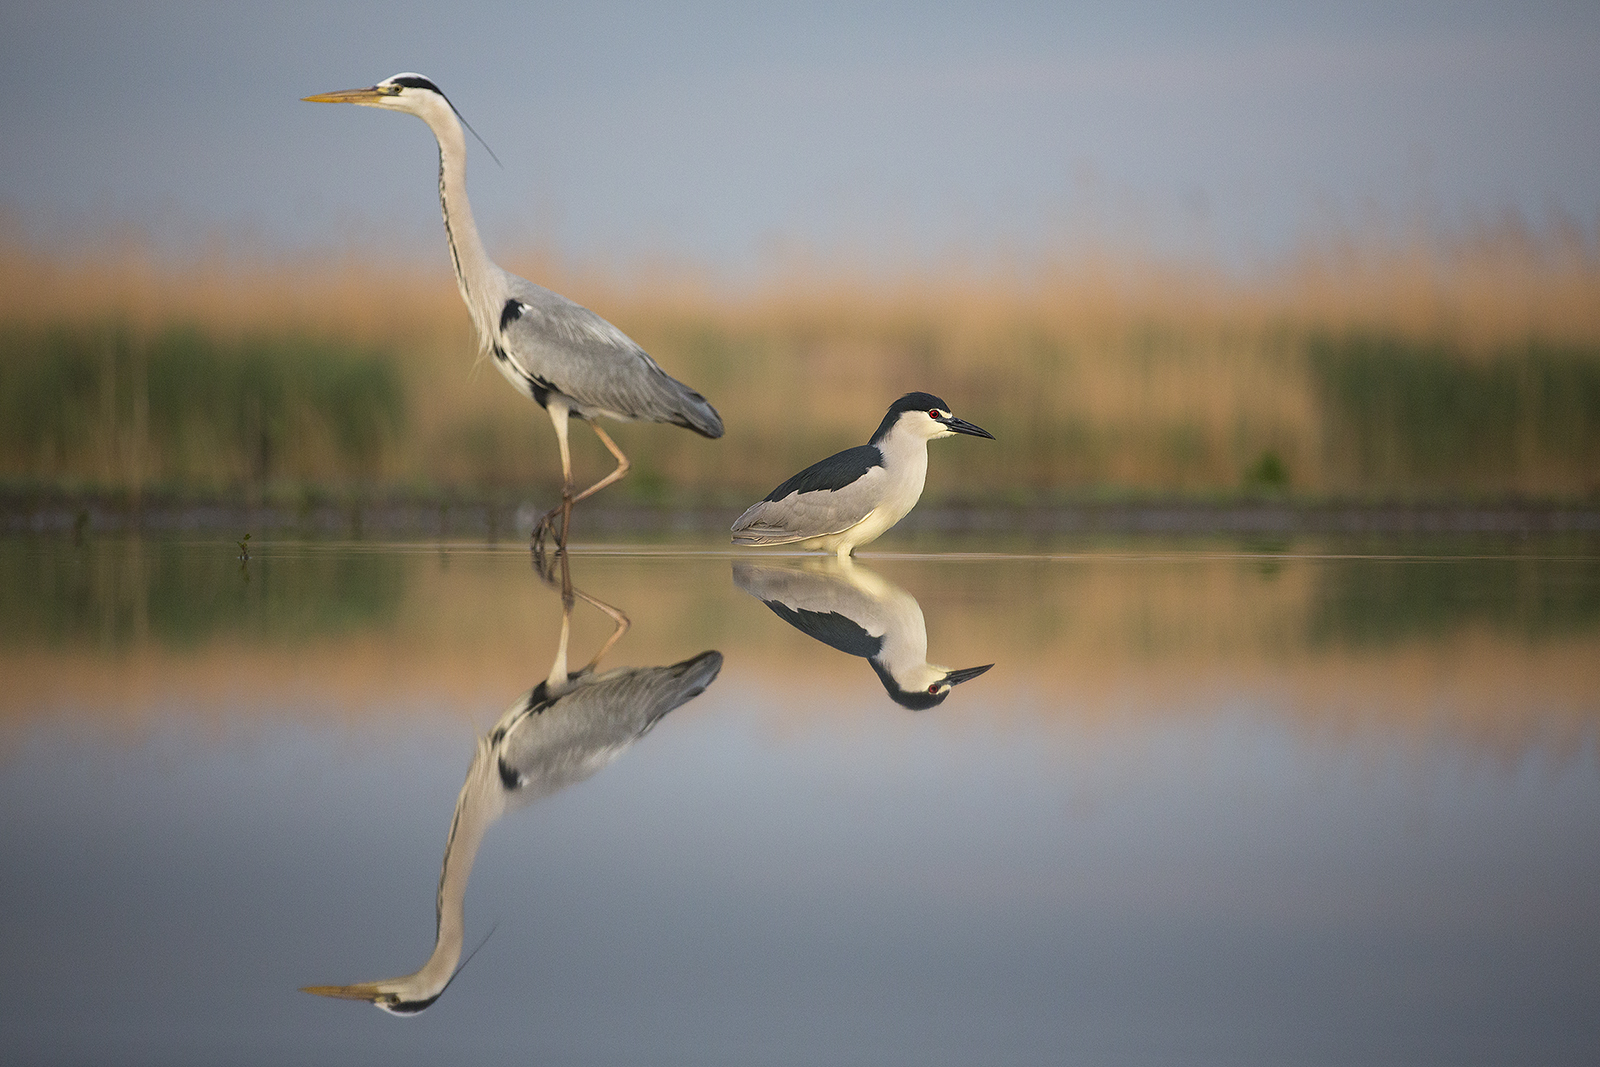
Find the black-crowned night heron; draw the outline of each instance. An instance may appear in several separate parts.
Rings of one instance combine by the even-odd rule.
[[[565,545],[572,505],[624,477],[631,463],[593,418],[671,423],[713,439],[723,435],[722,419],[702,395],[665,373],[636,343],[601,317],[553,292],[503,270],[489,259],[475,225],[465,187],[466,146],[456,110],[435,84],[419,74],[403,72],[370,87],[304,97],[311,102],[351,103],[402,112],[422,119],[434,133],[440,150],[439,190],[447,238],[459,289],[475,325],[481,357],[489,357],[514,387],[546,409],[558,438],[563,474],[562,503],[544,516],[534,534],[541,542],[558,514],[562,520],[558,543]],[[581,492],[574,493],[568,438],[568,415],[587,421],[618,464],[613,472]]]
[[[894,402],[868,444],[848,449],[810,466],[781,484],[759,502],[747,509],[731,527],[735,545],[788,545],[837,553],[841,558],[879,537],[908,513],[919,499],[925,483],[928,440],[962,434],[994,439],[988,431],[954,416],[943,399],[928,393],[912,391]]]
[[[927,662],[927,630],[920,604],[910,593],[853,560],[823,558],[800,567],[734,562],[733,579],[741,589],[763,601],[775,614],[805,634],[842,652],[867,659],[890,697],[904,707],[919,711],[941,704],[953,687],[987,672],[993,664],[954,670]]]

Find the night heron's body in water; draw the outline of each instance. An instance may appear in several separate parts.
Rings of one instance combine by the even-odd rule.
[[[953,415],[943,400],[928,393],[912,392],[894,402],[868,444],[846,450],[806,468],[777,487],[766,498],[747,509],[732,526],[733,542],[742,545],[787,545],[836,553],[843,558],[888,530],[913,508],[923,491],[927,465],[927,442],[959,433],[993,439],[992,434]]]
[[[557,294],[501,269],[488,258],[474,222],[465,188],[465,140],[456,111],[435,84],[419,74],[398,74],[372,87],[313,95],[306,101],[361,104],[411,114],[425,121],[436,137],[440,153],[439,189],[445,227],[460,292],[474,323],[482,356],[489,358],[514,387],[544,407],[554,426],[561,454],[563,480],[562,503],[544,516],[535,533],[541,541],[560,514],[559,543],[565,543],[572,505],[622,478],[630,466],[628,459],[593,419],[602,416],[622,421],[646,421],[676,424],[713,439],[723,435],[722,419],[702,395],[666,374],[637,344],[601,317]],[[569,415],[587,421],[618,463],[614,471],[583,491],[574,493],[568,438]]]
[[[599,661],[628,628],[627,619],[619,611],[575,589],[573,593],[611,616],[618,626],[589,663],[575,672],[568,671],[567,656],[572,600],[565,597],[560,642],[549,676],[510,706],[489,732],[478,740],[475,755],[458,798],[447,841],[436,897],[436,944],[428,960],[417,972],[397,978],[339,986],[310,986],[302,991],[340,999],[366,1001],[394,1015],[413,1015],[431,1006],[458,973],[464,940],[464,897],[475,858],[488,828],[506,812],[589,778],[621,755],[665,715],[703,692],[717,677],[724,658],[714,649],[669,666],[616,669],[596,674]]]

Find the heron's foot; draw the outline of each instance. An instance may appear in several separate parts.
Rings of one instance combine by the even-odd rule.
[[[534,538],[531,543],[532,560],[536,575],[546,584],[555,585],[554,577],[556,562],[548,557],[545,544],[538,536],[536,529]],[[557,549],[557,560],[562,553],[561,549]]]
[[[553,537],[558,550],[565,548],[568,522],[565,516],[570,514],[569,505],[564,503],[546,512],[534,527],[532,538],[532,543],[536,554],[543,554],[545,543]]]

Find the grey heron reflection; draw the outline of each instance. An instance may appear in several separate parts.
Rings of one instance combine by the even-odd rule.
[[[733,580],[741,589],[763,601],[776,615],[810,637],[848,654],[867,659],[890,697],[903,706],[918,711],[942,704],[953,687],[987,672],[994,664],[955,669],[928,663],[926,623],[919,602],[910,593],[848,557],[807,560],[801,567],[740,562],[733,563]]]
[[[432,1005],[459,972],[465,933],[464,897],[475,858],[488,828],[507,812],[586,779],[611,763],[667,714],[701,693],[715,680],[722,666],[722,655],[713,649],[668,666],[615,669],[597,674],[598,663],[627,630],[630,622],[622,612],[572,587],[561,552],[563,614],[559,641],[549,676],[514,702],[478,743],[456,804],[446,843],[436,899],[436,943],[428,960],[413,974],[374,982],[303,987],[304,992],[342,999],[366,1001],[393,1015],[413,1015]],[[567,669],[571,613],[576,600],[582,600],[608,615],[616,625],[593,658],[575,672]],[[541,578],[553,579],[541,566]]]

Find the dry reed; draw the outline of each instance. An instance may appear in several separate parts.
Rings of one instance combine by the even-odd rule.
[[[1247,277],[1209,264],[1169,264],[1150,257],[1082,254],[1026,265],[955,266],[894,276],[810,264],[742,286],[720,285],[700,272],[663,267],[626,276],[524,255],[508,265],[600,311],[720,406],[729,431],[719,444],[657,427],[624,427],[617,437],[639,462],[627,490],[646,499],[742,499],[829,450],[861,441],[889,399],[911,388],[934,391],[1001,438],[997,444],[943,448],[930,476],[930,498],[1047,499],[1080,492],[1518,493],[1572,497],[1600,490],[1600,398],[1585,391],[1600,380],[1600,257],[1591,238],[1567,223],[1537,230],[1513,218],[1449,237],[1342,236],[1308,243],[1285,263]],[[7,243],[0,247],[0,322],[10,328],[116,320],[148,334],[180,321],[222,338],[287,332],[379,347],[400,367],[408,397],[406,429],[380,467],[387,485],[522,492],[554,484],[554,452],[540,418],[473,357],[472,331],[444,265],[407,272],[387,265],[407,258],[357,252],[312,263],[216,253],[160,265],[132,238],[77,255]],[[1516,457],[1501,465],[1472,461],[1439,474],[1423,462],[1437,427],[1373,422],[1361,378],[1371,340],[1452,376],[1509,366],[1479,390],[1502,391]],[[605,460],[597,445],[578,435],[579,464],[598,472]],[[41,475],[12,456],[0,474],[24,481]],[[1394,436],[1375,465],[1359,438]],[[1567,420],[1548,443],[1528,428],[1553,419]],[[1553,379],[1525,396],[1523,367]],[[1446,424],[1477,416],[1445,406],[1433,416]],[[1546,393],[1579,398],[1547,411]],[[1308,358],[1320,339],[1333,363]]]

